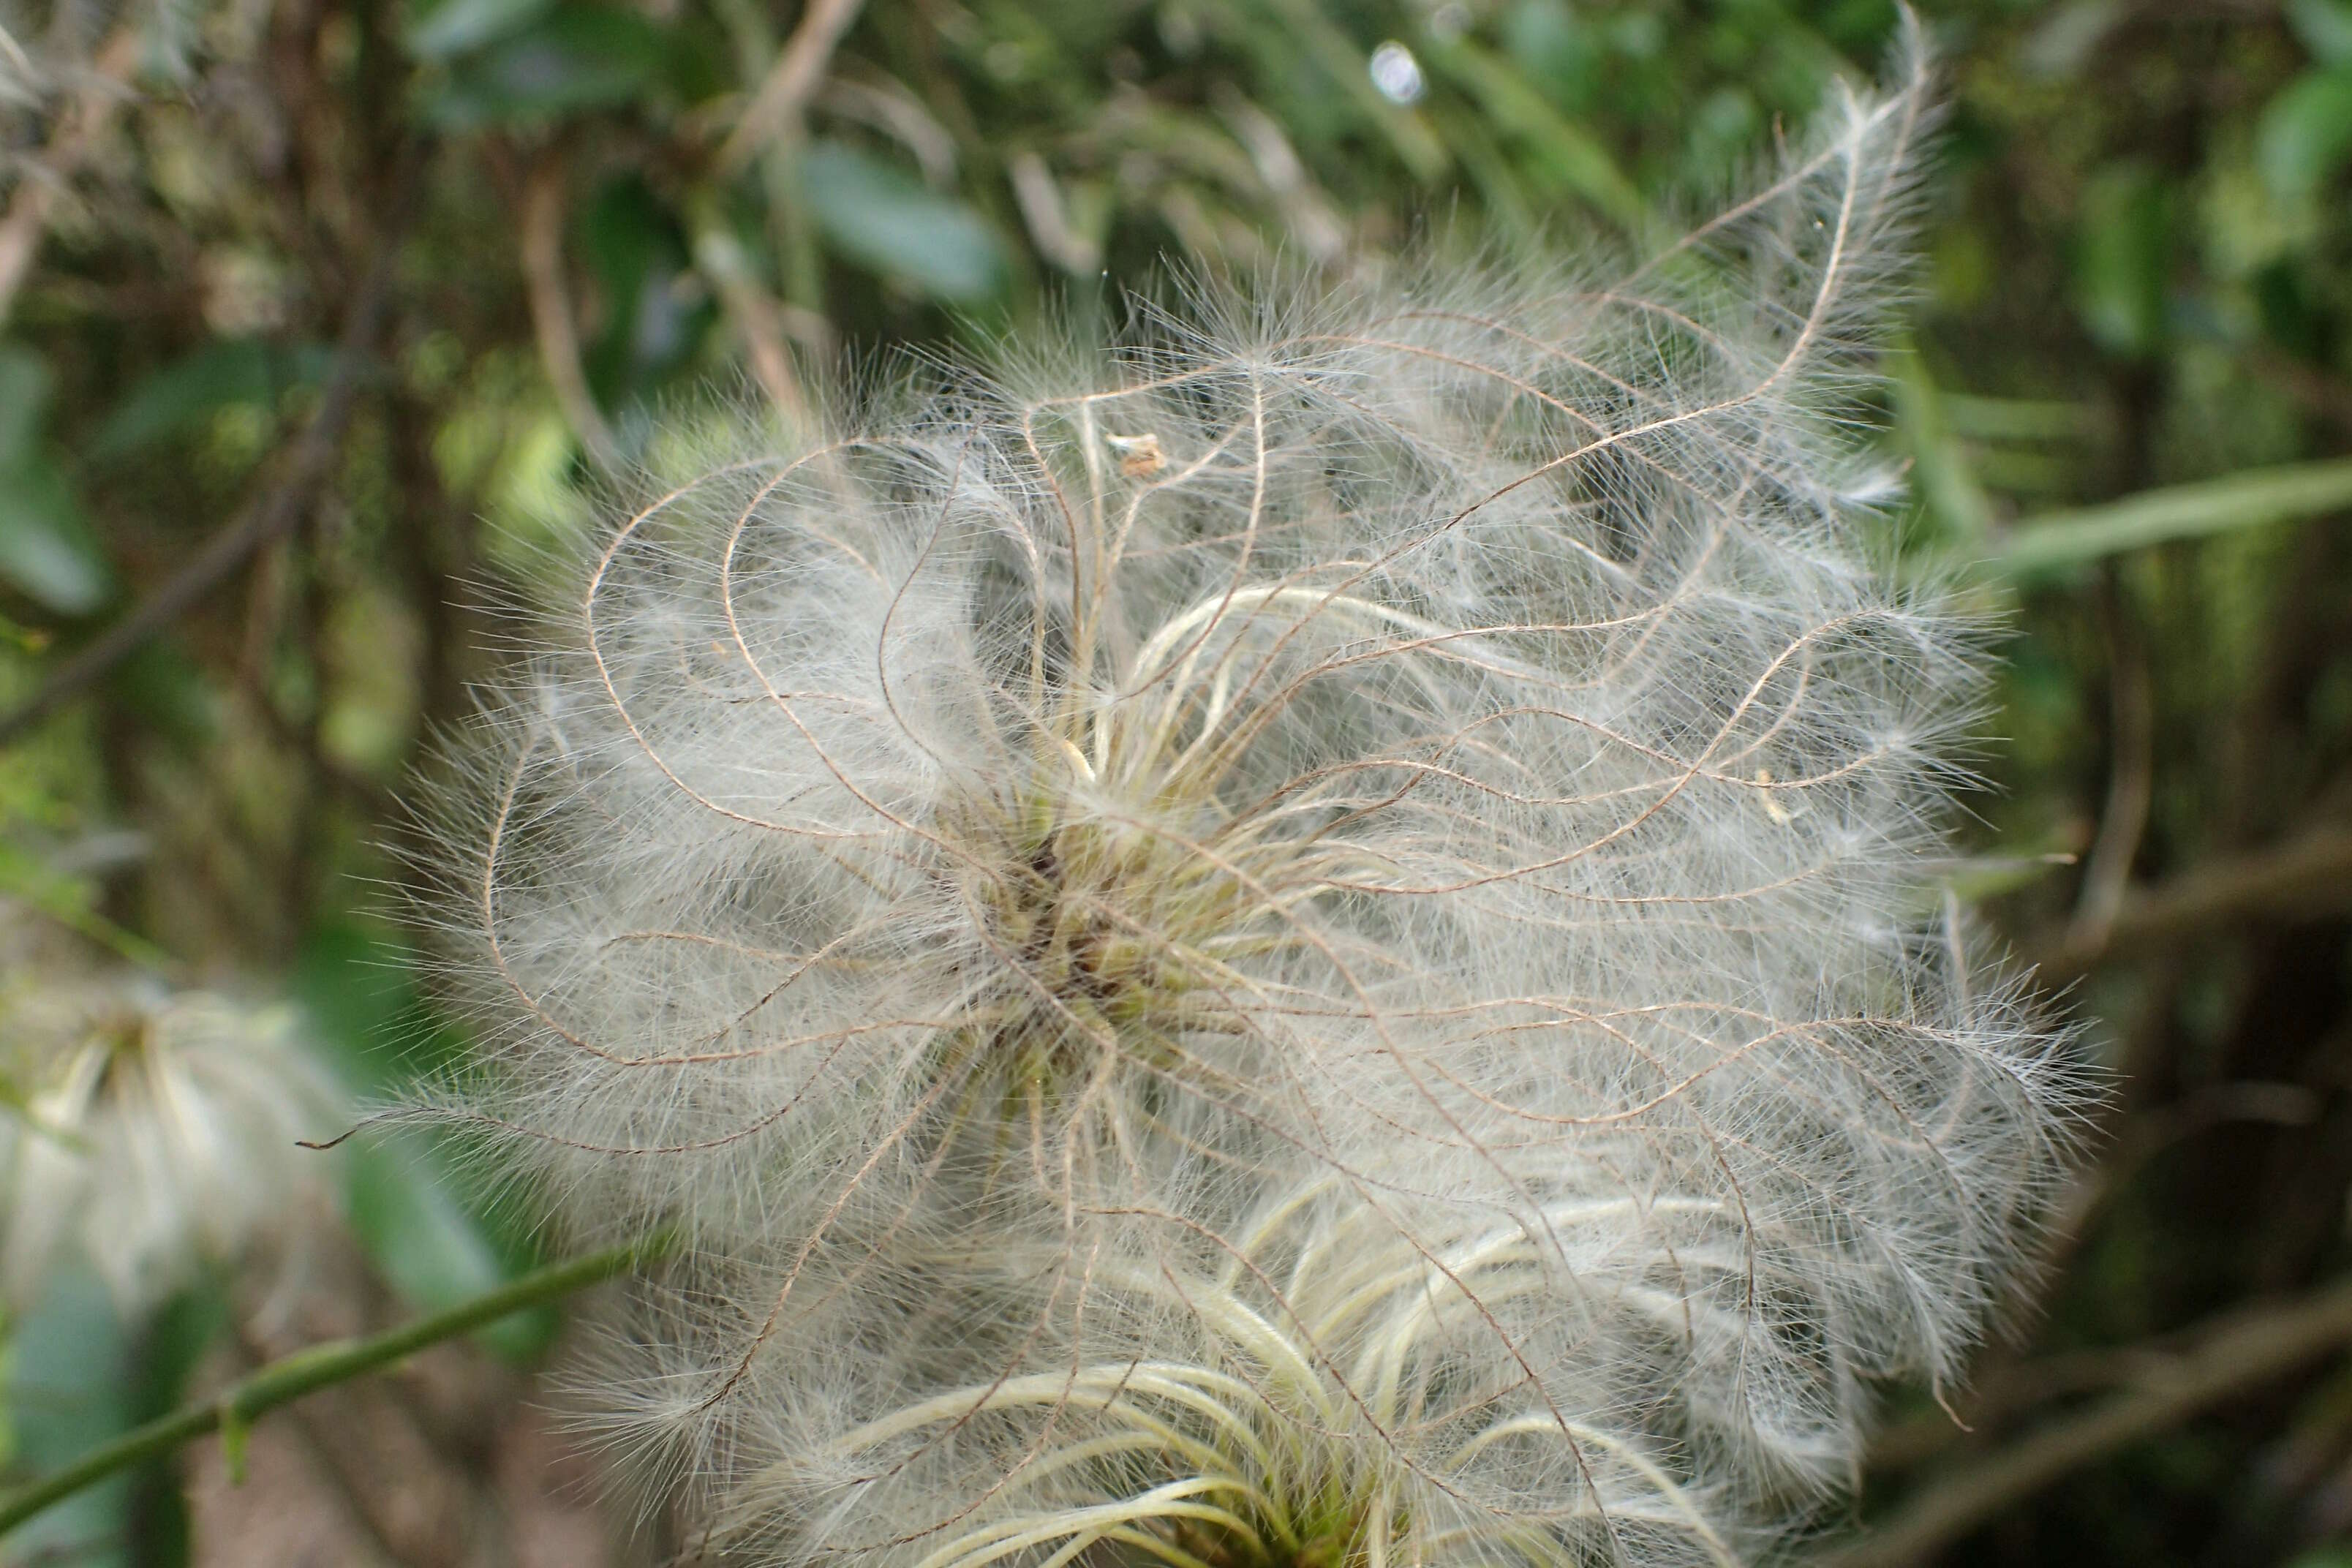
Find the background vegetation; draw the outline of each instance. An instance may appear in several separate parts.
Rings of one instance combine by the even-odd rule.
[[[1117,310],[1118,285],[1279,256],[1345,277],[1432,226],[1493,248],[1653,240],[1754,162],[1843,74],[1873,72],[1896,22],[1887,0],[11,0],[0,24],[0,893],[120,963],[305,1005],[317,1045],[353,1097],[382,1094],[458,1048],[378,914],[399,871],[401,782],[499,657],[496,608],[534,548],[592,524],[596,488],[726,395],[794,404],[844,346],[964,344],[1066,311]],[[1943,0],[1921,5],[1944,58],[1951,115],[1928,196],[1913,351],[1894,363],[1887,438],[1913,466],[1911,558],[1951,564],[2011,627],[1988,774],[1954,879],[2093,1023],[2118,1089],[2042,1292],[1967,1390],[1903,1394],[1863,1486],[1861,1563],[2352,1565],[2352,0]],[[0,1547],[25,1563],[691,1562],[690,1543],[601,1517],[532,1381],[559,1325],[545,1312],[278,1416],[253,1435],[242,1488],[215,1444],[79,1500]],[[153,1309],[125,1313],[69,1270],[8,1321],[7,1463],[32,1474],[274,1353],[457,1301],[533,1262],[529,1216],[487,1213],[418,1149],[379,1142],[323,1156],[338,1205],[299,1239],[300,1290],[223,1266]]]

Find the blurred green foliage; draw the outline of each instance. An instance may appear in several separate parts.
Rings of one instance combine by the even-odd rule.
[[[0,106],[13,172],[0,235],[29,234],[38,257],[0,310],[0,701],[17,701],[294,475],[289,447],[344,381],[355,410],[299,521],[100,683],[0,753],[0,887],[135,961],[285,984],[357,1092],[380,1097],[445,1066],[460,1041],[385,922],[414,837],[395,792],[500,658],[499,606],[530,593],[530,563],[593,524],[606,478],[751,399],[792,406],[855,350],[966,351],[1185,272],[1286,263],[1345,279],[1421,237],[1495,253],[1654,244],[1734,184],[1843,78],[1873,73],[1898,25],[1888,0],[288,0],[99,6],[60,1],[0,14],[16,45]],[[1921,5],[1948,85],[1942,161],[1924,191],[1912,341],[1890,365],[1888,442],[1914,479],[1906,560],[1960,583],[2007,629],[1974,858],[1952,875],[2090,1018],[2118,1091],[2040,1309],[1986,1366],[1961,1431],[1923,1398],[1891,1431],[1866,1510],[1887,1519],[2194,1346],[2211,1315],[2343,1275],[2352,1164],[2352,0],[1943,0]],[[2339,1353],[2085,1458],[1904,1561],[2326,1566],[2352,1551],[2352,1365]],[[528,1262],[530,1216],[453,1187],[435,1150],[386,1142],[345,1153],[352,1231],[396,1299],[441,1305]],[[548,1320],[503,1328],[493,1348],[527,1360],[553,1331]],[[377,269],[389,268],[382,321],[352,318]],[[20,1415],[16,1464],[40,1462],[43,1427]],[[15,1333],[17,1387],[40,1331]]]

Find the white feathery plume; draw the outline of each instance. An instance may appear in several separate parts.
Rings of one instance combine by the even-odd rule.
[[[250,1007],[205,992],[176,992],[134,973],[72,977],[19,973],[0,1011],[0,1072],[16,1102],[0,1113],[0,1299],[18,1310],[36,1298],[61,1257],[79,1256],[96,1271],[123,1312],[139,1313],[192,1280],[205,1264],[236,1264],[260,1253],[285,1258],[287,1244],[329,1203],[315,1157],[303,1154],[296,1141],[321,1134],[341,1112],[342,1099],[302,1043],[291,1009]]]
[[[1870,543],[1887,482],[1851,432],[1898,246],[1926,97],[1915,55],[1893,94],[1843,97],[1776,178],[1639,268],[1529,277],[1439,268],[1368,293],[1215,292],[1113,353],[1045,355],[981,380],[876,400],[831,437],[703,472],[654,497],[602,542],[445,804],[451,984],[484,1027],[482,1070],[433,1108],[541,1180],[583,1237],[676,1227],[684,1255],[643,1298],[593,1393],[618,1433],[689,1472],[743,1539],[768,1507],[779,1561],[1124,1563],[1067,1532],[932,1555],[1042,1499],[1067,1507],[1104,1469],[1059,1447],[1142,1407],[1101,1393],[1112,1365],[1248,1361],[1215,1312],[1138,1314],[1145,1283],[1225,1279],[1275,1194],[1304,1193],[1370,1250],[1299,1285],[1312,1298],[1368,1268],[1388,1290],[1501,1235],[1509,1259],[1444,1282],[1473,1371],[1416,1373],[1464,1421],[1549,1421],[1484,1444],[1457,1424],[1409,1445],[1391,1421],[1253,1383],[1231,1429],[1302,1418],[1334,1463],[1258,1487],[1421,1488],[1471,1446],[1470,1515],[1416,1490],[1376,1562],[1705,1561],[1850,1462],[1870,1376],[1950,1373],[2029,1242],[2062,1152],[2053,1131],[2074,1089],[2063,1053],[1923,897],[1978,679],[1975,633],[1934,594],[1896,587]],[[888,1524],[809,1525],[791,1454],[856,1455],[922,1439],[961,1482],[881,1487]],[[1330,1394],[1378,1331],[1350,1318],[1328,1345],[1286,1290],[1248,1303]],[[993,1420],[1044,1377],[1084,1422]],[[1158,1561],[1311,1562],[1190,1548],[1167,1526]]]

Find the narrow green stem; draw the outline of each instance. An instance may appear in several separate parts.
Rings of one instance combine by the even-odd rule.
[[[276,1407],[331,1385],[389,1367],[421,1349],[462,1335],[515,1312],[548,1303],[656,1259],[671,1250],[674,1239],[664,1236],[544,1267],[457,1306],[367,1338],[331,1341],[295,1352],[262,1368],[209,1402],[160,1417],[110,1441],[50,1476],[0,1495],[0,1537],[55,1504],[115,1473],[134,1468],[216,1429],[236,1442],[253,1420]]]

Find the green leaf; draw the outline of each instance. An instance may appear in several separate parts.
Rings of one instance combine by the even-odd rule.
[[[347,1147],[347,1208],[352,1229],[376,1268],[404,1299],[424,1310],[445,1309],[513,1278],[539,1261],[528,1240],[474,1201],[434,1142],[419,1132],[366,1131]],[[337,922],[310,932],[289,978],[288,991],[305,1009],[343,1077],[364,1098],[381,1102],[400,1098],[424,1078],[446,1069],[464,1049],[464,1041],[426,1009],[406,957],[399,947],[361,925]],[[543,1352],[556,1327],[551,1311],[518,1315],[479,1331],[481,1342],[506,1359],[528,1363]]]
[[[2103,347],[2120,354],[2137,357],[2154,352],[2164,335],[2170,250],[2170,205],[2166,186],[2153,170],[2128,163],[2103,172],[2089,183],[2082,197],[2075,260],[2077,308],[2091,336]]]
[[[2257,131],[2255,162],[2265,182],[2275,195],[2289,199],[2310,196],[2352,156],[2352,65],[2305,72],[2275,94],[2264,107]]]
[[[2047,849],[2022,853],[1991,854],[1962,858],[1944,864],[1933,890],[1938,902],[1947,890],[1966,905],[1975,905],[2024,888],[2077,862],[2078,855],[2069,850]]]
[[[2352,0],[2287,0],[2286,16],[2294,32],[2316,61],[2327,65],[2352,65]]]
[[[934,298],[953,302],[993,297],[1004,285],[1008,272],[1004,252],[993,230],[977,212],[961,201],[932,192],[908,173],[844,143],[820,141],[809,147],[798,163],[800,194],[824,236],[845,258],[876,271],[903,279]]]
[[[605,183],[579,217],[580,255],[598,286],[604,325],[583,356],[592,388],[602,406],[618,410],[655,396],[669,378],[688,365],[715,313],[699,279],[691,275],[691,258],[680,223],[641,178],[630,174]]]
[[[1507,51],[1535,83],[1549,89],[1556,101],[1581,97],[1578,89],[1596,72],[1601,52],[1596,28],[1588,21],[1579,18],[1564,0],[1520,0],[1505,16],[1502,31]]]
[[[40,356],[17,345],[0,345],[0,579],[54,614],[80,616],[97,609],[111,595],[114,578],[70,479],[43,447],[42,429],[52,388],[52,374]]]
[[[1966,439],[1990,442],[2044,443],[2074,441],[2094,437],[2101,427],[2095,412],[2086,404],[2058,400],[1971,395],[1945,390],[1939,393],[1939,400],[1954,433]]]
[[[11,1327],[7,1403],[20,1464],[36,1474],[58,1468],[135,1426],[131,1338],[101,1282],[85,1268],[69,1267],[52,1271],[38,1300]],[[68,1500],[9,1535],[10,1562],[33,1562],[48,1552],[80,1568],[129,1568],[133,1559],[130,1533],[134,1477],[119,1475]]]
[[[2352,458],[2251,470],[2208,481],[2149,490],[2108,504],[2046,514],[2021,521],[1984,561],[1988,566],[2015,577],[2042,577],[2126,551],[2352,508]]]
[[[517,1256],[459,1196],[446,1162],[429,1141],[415,1134],[375,1132],[349,1151],[347,1208],[352,1230],[378,1268],[404,1299],[422,1310],[440,1310],[458,1304],[525,1273],[536,1258]],[[551,1342],[559,1321],[553,1309],[540,1309],[503,1319],[477,1331],[478,1342],[508,1361],[525,1364],[540,1356]]]
[[[1913,456],[1915,482],[1919,498],[1944,539],[1975,548],[1992,531],[1992,509],[1966,449],[1954,432],[1946,400],[1915,349],[1894,359],[1892,384],[1894,415],[1898,433]]]
[[[1648,204],[1599,138],[1560,113],[1503,58],[1466,40],[1430,47],[1431,62],[1475,96],[1486,116],[1519,136],[1530,160],[1546,181],[1571,192],[1633,233],[1643,233],[1651,218]]]
[[[403,1091],[418,1080],[451,1068],[465,1053],[466,1041],[434,1017],[425,1006],[406,952],[381,932],[353,921],[330,921],[307,934],[286,983],[289,994],[306,1011],[332,1056],[340,1077],[362,1097],[383,1098]]]
[[[49,611],[67,616],[84,616],[100,607],[113,593],[114,577],[84,513],[75,489],[60,468],[37,454],[0,469],[0,577]]]
[[[110,950],[131,963],[163,972],[173,966],[169,954],[154,944],[111,921],[95,907],[99,894],[98,879],[87,874],[59,869],[48,858],[23,844],[0,840],[0,894]],[[22,1107],[22,1100],[14,1090],[0,1085],[0,1103]]]
[[[2027,79],[2064,80],[2078,77],[2094,60],[2125,16],[2121,0],[2074,0],[2057,6],[2028,34],[2018,52],[2018,65]]]
[[[34,453],[54,381],[45,361],[30,351],[16,345],[0,345],[0,468],[11,468]]]
[[[444,59],[473,50],[518,32],[548,14],[556,0],[443,0],[419,15],[404,35],[405,47],[414,57],[425,60]]]
[[[1296,76],[1310,61],[1354,107],[1359,123],[1383,138],[1418,181],[1427,185],[1442,178],[1452,164],[1452,154],[1423,116],[1409,106],[1389,101],[1371,79],[1369,55],[1334,19],[1343,10],[1312,0],[1255,0],[1252,5],[1230,5],[1230,9],[1255,16],[1261,62],[1275,66],[1278,76]]]
[[[291,388],[314,384],[323,378],[333,355],[328,345],[304,342],[280,343],[256,337],[216,339],[145,377],[107,416],[89,444],[89,456],[99,460],[130,455],[189,433],[223,407],[245,403],[271,408]]]
[[[669,37],[659,26],[635,13],[610,6],[568,4],[556,5],[530,25],[479,51],[453,62],[449,79],[426,104],[426,119],[443,129],[459,131],[551,121],[579,110],[635,102],[648,96],[666,73]]]

